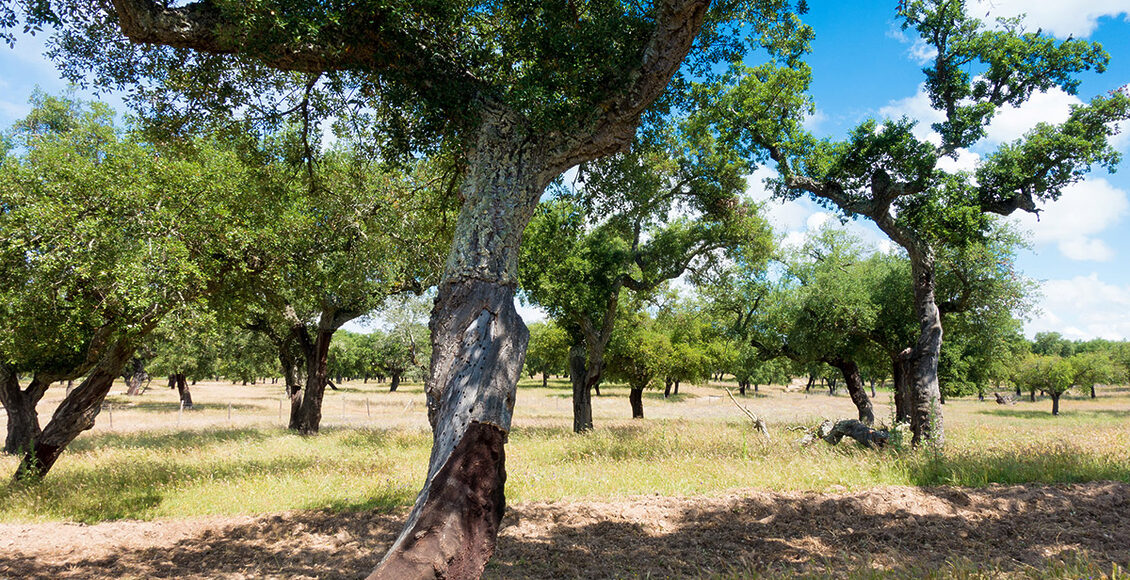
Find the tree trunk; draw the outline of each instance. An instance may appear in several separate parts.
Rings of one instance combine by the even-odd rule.
[[[1096,394],[1095,385],[1093,384],[1091,385],[1090,386],[1090,398],[1092,398],[1092,399],[1096,398]]]
[[[193,405],[190,389],[186,380],[186,376],[182,373],[175,374],[176,387],[178,391],[179,399],[182,406],[187,409],[191,409]]]
[[[895,420],[900,423],[910,424],[912,395],[910,391],[911,380],[908,362],[912,349],[908,348],[891,357],[892,365],[892,374],[895,408]]]
[[[548,373],[543,372],[542,375],[542,385],[543,389],[547,388],[548,384]]]
[[[874,415],[872,403],[865,390],[861,379],[858,365],[852,360],[834,359],[828,363],[840,370],[844,378],[846,387],[853,402],[857,408],[859,421],[869,426],[874,423]]]
[[[739,381],[739,392],[741,396],[745,396],[748,383],[749,382],[743,381]]]
[[[673,394],[678,396],[679,392],[680,384],[680,380],[676,379],[674,386]]]
[[[528,330],[513,306],[520,239],[547,184],[568,167],[546,161],[547,149],[533,137],[517,114],[495,109],[485,113],[476,147],[469,153],[468,174],[460,187],[463,201],[444,275],[439,285],[431,320],[432,344],[431,370],[426,389],[429,416],[434,438],[427,478],[402,532],[370,578],[394,579],[431,578],[479,578],[494,549],[504,509],[505,443],[510,429],[514,402],[528,340]],[[575,427],[578,420],[591,424],[591,418],[575,417]]]
[[[5,453],[16,455],[31,449],[41,432],[36,407],[50,385],[37,376],[33,377],[31,384],[24,390],[20,390],[17,374],[11,366],[0,363],[0,401],[3,405],[7,416],[7,430],[4,448]]]
[[[148,376],[144,369],[144,361],[139,358],[135,358],[127,364],[128,372],[125,377],[127,386],[126,396],[136,396],[140,394],[143,384],[148,378]]]
[[[630,390],[629,398],[632,410],[632,415],[633,419],[640,419],[644,418],[643,405],[642,398],[643,388],[632,387]]]
[[[673,381],[670,379],[666,379],[664,387],[664,398],[670,398]]]
[[[399,386],[401,379],[401,374],[402,373],[398,372],[391,373],[390,387],[389,392],[396,392]]]
[[[875,385],[876,381],[874,378],[869,379],[871,394],[871,396],[873,399],[876,395],[876,389]]]
[[[61,403],[30,449],[26,451],[14,478],[23,481],[39,480],[46,475],[64,450],[81,432],[92,428],[115,378],[120,375],[124,366],[137,348],[132,342],[120,341],[109,348],[104,356],[81,383]]]
[[[939,404],[940,392],[937,375],[937,366],[942,344],[943,330],[939,311],[935,301],[935,280],[934,261],[932,253],[919,249],[910,249],[910,253],[915,299],[915,310],[919,320],[920,334],[909,359],[911,380],[910,389],[912,394],[911,417],[912,444],[916,445],[931,439],[935,445],[942,446],[945,440],[942,411]]]
[[[805,389],[806,393],[810,391],[813,386],[814,386],[816,379],[815,375],[809,375],[808,381]]]
[[[592,430],[593,426],[592,413],[591,390],[586,382],[586,364],[585,347],[579,344],[571,347],[569,354],[569,360],[570,378],[573,390],[572,400],[573,404],[573,429],[575,433],[582,433]]]
[[[755,393],[759,392],[759,386],[757,383],[753,383],[753,389]]]
[[[312,346],[306,353],[306,379],[296,425],[290,427],[304,435],[314,434],[318,432],[320,427],[321,411],[324,392],[329,380],[327,375],[328,353],[333,334],[336,328],[328,324],[328,320],[334,318],[332,313],[323,312],[321,318],[326,327],[320,324]]]
[[[1052,409],[1052,416],[1059,416],[1059,405],[1061,394],[1057,394],[1053,393],[1051,396],[1053,404]]]

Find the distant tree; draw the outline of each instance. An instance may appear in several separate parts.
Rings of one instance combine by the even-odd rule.
[[[1048,356],[1069,357],[1075,354],[1075,344],[1071,341],[1065,338],[1059,332],[1040,332],[1035,335],[1030,351],[1035,354]]]
[[[1019,107],[1037,92],[1056,88],[1075,93],[1081,72],[1105,70],[1108,56],[1100,45],[1073,38],[1059,42],[1043,34],[1026,32],[1018,20],[1007,20],[995,29],[974,18],[964,0],[912,0],[898,3],[902,28],[914,30],[934,55],[926,69],[924,89],[932,107],[943,119],[933,125],[931,139],[916,133],[911,119],[864,120],[841,141],[818,140],[804,128],[804,107],[796,104],[809,81],[806,71],[765,65],[747,69],[747,74],[730,79],[727,88],[735,104],[773,94],[779,115],[766,117],[760,108],[747,120],[736,105],[716,120],[727,142],[754,158],[769,157],[775,161],[780,177],[772,181],[777,195],[789,200],[803,195],[840,212],[844,218],[866,217],[907,252],[910,262],[914,320],[919,329],[903,364],[909,385],[911,430],[915,445],[929,438],[940,444],[944,441],[943,414],[939,405],[938,363],[942,348],[943,322],[936,298],[939,246],[959,247],[982,238],[990,222],[986,214],[1010,215],[1016,211],[1038,212],[1037,202],[1057,199],[1065,187],[1081,180],[1094,164],[1113,170],[1120,155],[1108,142],[1117,130],[1116,122],[1130,117],[1130,96],[1119,90],[1072,109],[1068,119],[1057,125],[1044,123],[984,156],[973,171],[950,170],[939,163],[982,141],[995,114],[1006,106]]]
[[[1095,384],[1110,384],[1120,379],[1120,373],[1116,363],[1106,351],[1091,350],[1092,351],[1074,355],[1068,359],[1076,372],[1074,381],[1077,386],[1089,389],[1090,397],[1096,398]]]
[[[626,382],[630,390],[629,399],[632,410],[632,417],[636,419],[644,419],[643,394],[644,389],[655,388],[669,371],[676,353],[667,334],[658,329],[654,320],[643,310],[631,314],[625,313],[623,323],[618,326],[609,346],[608,373],[611,379]]]
[[[631,151],[581,165],[576,189],[557,188],[555,200],[541,205],[527,229],[519,275],[525,297],[547,310],[559,326],[572,332],[570,374],[573,382],[574,430],[580,432],[592,429],[591,391],[598,387],[604,372],[604,355],[615,327],[622,290],[627,289],[644,298],[656,292],[662,284],[687,272],[709,270],[740,245],[750,253],[768,253],[769,229],[753,205],[739,200],[745,189],[742,165],[733,163],[723,152],[713,149],[711,140],[695,141],[685,135],[661,134],[656,137],[657,144],[639,138]]]
[[[1052,415],[1059,415],[1060,397],[1069,390],[1075,384],[1077,371],[1070,360],[1059,356],[1032,354],[1022,360],[1019,372],[1019,380],[1028,387],[1034,400],[1035,392],[1039,390],[1051,397],[1053,403],[1052,410]]]
[[[542,386],[547,387],[549,374],[565,374],[567,370],[567,358],[571,343],[568,334],[554,322],[550,321],[534,322],[529,325],[530,336],[525,363],[525,368],[528,375],[532,377],[540,373],[542,377]]]

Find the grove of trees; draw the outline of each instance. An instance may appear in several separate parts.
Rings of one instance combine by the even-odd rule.
[[[550,1],[353,3],[114,0],[0,3],[0,33],[18,27],[51,33],[50,54],[69,80],[124,93],[132,114],[120,122],[105,105],[37,93],[30,114],[0,139],[0,399],[9,417],[5,451],[23,456],[16,479],[32,482],[46,476],[69,443],[92,426],[117,376],[165,376],[188,408],[194,379],[280,377],[291,402],[290,429],[312,437],[319,431],[323,393],[340,379],[423,380],[433,444],[426,479],[401,532],[371,578],[478,578],[492,553],[505,506],[506,448],[521,373],[570,376],[574,432],[593,430],[592,398],[605,380],[627,383],[632,416],[643,419],[646,388],[678,396],[680,385],[734,377],[741,393],[798,376],[841,378],[863,424],[877,420],[865,385],[893,381],[897,419],[909,422],[914,443],[944,444],[944,399],[1007,388],[1050,395],[1056,415],[1064,391],[1125,380],[1130,351],[1123,343],[1073,343],[1045,333],[1029,345],[1019,329],[1033,302],[1033,285],[1012,266],[1022,239],[999,218],[1053,199],[1097,165],[1113,171],[1119,157],[1110,140],[1130,114],[1130,95],[1118,90],[1073,108],[1066,121],[1017,134],[965,171],[946,161],[983,142],[995,114],[1054,87],[1074,95],[1082,72],[1104,70],[1108,57],[1098,44],[1026,31],[1018,19],[992,26],[972,17],[964,0],[899,1],[896,17],[935,54],[923,71],[925,92],[939,119],[925,137],[910,119],[866,119],[840,140],[818,138],[805,128],[811,72],[803,60],[815,31],[803,23],[804,0],[585,2]],[[769,184],[778,199],[810,198],[846,220],[866,217],[898,246],[882,254],[833,226],[794,246],[774,238],[760,207],[744,198],[747,177],[763,164],[777,170]],[[41,429],[35,407],[51,384],[80,380]],[[550,321],[527,327],[513,303],[517,295],[547,311]],[[340,329],[377,309],[382,313],[378,330],[360,335]]]

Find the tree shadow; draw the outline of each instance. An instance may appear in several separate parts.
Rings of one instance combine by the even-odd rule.
[[[68,451],[79,452],[107,449],[125,449],[136,448],[158,450],[194,450],[216,445],[260,441],[283,432],[281,429],[273,431],[260,428],[220,429],[189,430],[175,431],[143,431],[123,433],[111,432],[92,433],[78,439],[68,446]]]
[[[1130,418],[1130,411],[1109,409],[1089,410],[1074,410],[1069,408],[1062,408],[1058,417],[1051,414],[1051,407],[1049,402],[1047,409],[1021,409],[1011,408],[983,409],[976,412],[985,415],[1033,420],[1055,421],[1061,418],[1085,419],[1090,418]]]
[[[637,498],[614,503],[537,503],[514,506],[506,515],[495,555],[486,572],[486,578],[702,578],[706,577],[943,578],[954,576],[995,576],[992,571],[1019,572],[1058,566],[1057,560],[1090,562],[1097,574],[1130,562],[1130,528],[1121,524],[1130,518],[1130,485],[1103,483],[1064,487],[1016,486],[975,489],[885,488],[843,495],[824,495],[807,492],[772,493],[752,491],[725,498]],[[0,575],[32,578],[213,577],[359,578],[371,570],[398,533],[406,510],[347,512],[328,510],[286,513],[195,531],[167,545],[135,547],[123,541],[94,556],[9,551],[0,555]]]
[[[145,401],[124,397],[107,398],[107,403],[111,404],[115,410],[139,411],[153,413],[177,413],[180,409],[180,401],[157,401],[149,400]],[[230,408],[235,411],[259,410],[263,408],[252,404],[240,403],[214,403],[196,402],[191,408],[187,407],[183,409],[184,413],[201,413],[207,411],[226,411]]]
[[[995,569],[1010,571],[1047,567],[1051,558],[1075,559],[1071,552],[1084,554],[1102,572],[1130,561],[1130,529],[1117,523],[1130,516],[1129,486],[1111,483],[1076,489],[1016,487],[975,490],[946,489],[919,491],[912,488],[890,488],[841,496],[823,496],[811,493],[770,494],[753,492],[753,498],[691,500],[699,505],[684,508],[666,507],[658,497],[599,513],[599,506],[570,506],[561,514],[558,505],[528,506],[508,514],[502,541],[487,574],[491,578],[637,578],[803,576],[832,578],[873,576],[917,578],[950,576],[946,571]]]

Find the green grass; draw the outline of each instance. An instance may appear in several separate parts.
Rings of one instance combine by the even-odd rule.
[[[970,399],[953,400],[945,407],[948,442],[944,454],[923,450],[866,450],[848,441],[834,448],[823,444],[799,448],[789,426],[814,424],[823,416],[843,416],[852,409],[846,398],[783,392],[778,386],[741,401],[770,420],[772,443],[757,435],[720,389],[689,386],[679,396],[664,400],[660,392],[649,392],[645,404],[648,420],[628,420],[627,388],[609,385],[595,402],[596,430],[583,436],[571,433],[570,406],[558,398],[570,392],[568,381],[553,380],[543,389],[539,378],[521,385],[516,423],[507,448],[507,501],[659,495],[719,494],[745,486],[771,490],[855,490],[884,485],[984,485],[1038,482],[1050,484],[1098,480],[1130,481],[1130,420],[1130,391],[1107,391],[1097,400],[1078,398],[1065,403],[1062,416],[1050,416],[1048,400],[1003,407]],[[208,412],[195,417],[220,423],[171,431],[178,413],[158,411],[175,402],[175,392],[157,391],[115,405],[115,431],[99,427],[75,441],[43,482],[33,485],[0,484],[0,521],[148,519],[213,514],[252,514],[316,508],[351,510],[410,506],[423,480],[432,437],[424,425],[419,386],[407,385],[399,393],[384,393],[385,385],[356,385],[372,400],[372,417],[366,401],[328,392],[326,421],[339,413],[340,400],[350,402],[349,411],[377,426],[413,419],[418,427],[326,426],[320,435],[302,438],[277,426],[278,404],[273,387],[202,387],[193,391]],[[237,417],[264,423],[227,427],[226,402],[208,401],[210,388],[247,411]],[[18,459],[0,455],[0,473],[13,473]],[[880,392],[879,406],[889,398]]]

